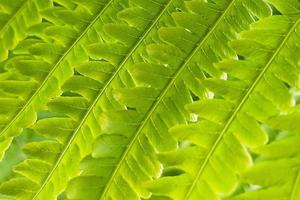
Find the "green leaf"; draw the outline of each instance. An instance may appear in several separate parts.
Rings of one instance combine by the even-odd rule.
[[[106,171],[111,172],[103,177],[106,184],[98,190],[99,194],[95,199],[120,199],[127,198],[132,199],[147,198],[151,195],[141,183],[149,181],[159,176],[161,172],[161,166],[155,152],[174,152],[178,146],[175,138],[170,135],[167,129],[179,123],[187,123],[189,115],[184,108],[186,104],[192,102],[192,95],[188,89],[196,91],[194,83],[204,78],[204,74],[200,67],[205,66],[208,73],[220,78],[223,74],[213,66],[213,62],[217,62],[221,58],[232,58],[236,56],[231,47],[226,44],[228,40],[235,38],[235,33],[224,41],[218,41],[225,38],[222,34],[223,27],[222,23],[228,25],[227,20],[233,14],[241,13],[234,7],[233,2],[223,5],[223,12],[213,11],[214,15],[210,17],[213,22],[211,31],[208,27],[202,33],[192,32],[186,27],[176,26],[176,18],[168,18],[165,25],[160,27],[156,35],[152,37],[157,39],[139,50],[140,54],[133,54],[134,64],[127,69],[119,71],[118,83],[114,87],[113,93],[115,98],[126,107],[124,112],[117,112],[111,111],[122,109],[116,106],[106,106],[108,100],[116,100],[110,97],[110,92],[106,93],[107,99],[103,100],[105,111],[102,115],[100,125],[102,129],[96,141],[91,155],[95,162],[80,169],[83,177],[90,176],[101,177]],[[233,140],[229,138],[228,143],[238,150],[234,156],[230,155],[231,150],[223,149],[230,159],[238,160],[234,157],[240,157],[233,169],[239,169],[249,165],[250,159],[244,147],[240,145],[237,139]],[[97,59],[107,59],[111,62],[117,62],[117,54],[121,54],[118,46],[113,46],[117,49],[113,58],[103,54],[105,48],[98,48]],[[223,186],[214,178],[216,183],[221,190],[233,190],[232,185],[236,185],[236,178],[231,175],[235,172],[228,167],[228,175],[232,184]],[[251,6],[247,7],[240,3],[240,6],[246,10],[249,15],[243,27],[237,27],[233,24],[229,24],[236,31],[246,28],[249,23],[254,22],[250,12]],[[105,159],[111,159],[116,162],[111,166],[106,166],[105,163],[92,164]],[[209,7],[220,6],[209,3],[203,3],[195,0],[196,5]],[[213,55],[208,43],[220,43]],[[79,179],[75,178],[78,183],[82,181],[81,186],[89,179]],[[196,92],[201,97],[206,96],[204,90]],[[74,191],[74,185],[69,185],[66,191]],[[152,98],[154,94],[151,87],[157,90],[156,98]],[[212,55],[209,61],[204,61],[207,54]],[[70,196],[66,197],[82,199],[82,196]],[[193,12],[192,6],[185,12]],[[220,164],[220,160],[215,160],[216,164]],[[144,59],[143,63],[139,62],[140,58]],[[136,85],[132,86],[131,78]],[[128,140],[126,148],[123,144]],[[214,36],[220,33],[220,38]],[[177,12],[169,8],[170,12]],[[131,114],[135,112],[139,117]],[[163,195],[152,191],[156,195]],[[181,9],[186,10],[182,4]],[[169,197],[179,198],[174,195]],[[118,139],[119,145],[115,144]],[[240,16],[243,20],[245,16]],[[95,45],[93,50],[97,49]]]
[[[62,150],[56,155],[56,159],[49,163],[50,160],[46,158],[41,159],[42,163],[47,162],[52,166],[46,175],[40,174],[44,177],[38,179],[27,176],[31,182],[39,182],[39,187],[34,189],[30,198],[35,199],[53,198],[60,193],[66,186],[69,179],[75,176],[80,160],[91,152],[92,144],[96,137],[101,130],[105,131],[105,126],[111,129],[113,123],[111,117],[115,120],[117,131],[119,126],[122,126],[124,119],[128,117],[133,119],[132,129],[139,125],[135,123],[138,115],[134,112],[131,116],[126,112],[122,119],[119,113],[115,115],[113,112],[100,118],[100,122],[97,121],[99,114],[105,110],[112,107],[119,108],[123,107],[113,99],[113,95],[106,92],[112,90],[112,86],[118,84],[118,74],[127,62],[131,61],[130,59],[142,42],[154,28],[161,16],[166,10],[170,3],[158,4],[154,2],[150,6],[159,8],[156,15],[152,16],[154,20],[150,22],[145,20],[144,23],[144,29],[139,29],[132,27],[139,35],[135,40],[125,41],[120,42],[121,38],[116,39],[115,30],[116,27],[105,28],[105,25],[111,23],[120,23],[127,24],[119,19],[116,21],[109,19],[103,20],[99,17],[105,17],[110,16],[112,12],[116,14],[121,8],[126,9],[125,4],[119,8],[115,6],[119,3],[115,1],[111,6],[108,4],[102,16],[98,15],[97,19],[87,32],[86,39],[82,35],[83,40],[80,47],[89,50],[95,50],[95,55],[107,59],[102,62],[91,61],[91,65],[87,63],[88,59],[83,59],[78,64],[73,67],[75,76],[79,76],[78,72],[88,80],[94,80],[85,83],[93,84],[103,82],[103,86],[98,89],[97,94],[93,99],[86,99],[78,94],[74,94],[75,90],[73,86],[72,91],[69,91],[70,85],[63,86],[64,91],[61,97],[55,98],[47,105],[50,112],[64,114],[67,118],[50,117],[40,120],[32,127],[36,132],[43,135],[51,141],[55,141],[63,146]],[[98,47],[102,45],[113,45],[120,46],[122,42],[122,48],[125,54],[116,54],[107,49],[103,49],[99,51]],[[94,36],[94,40],[90,41],[89,36],[95,32],[100,35],[107,40],[97,40],[97,36]],[[101,69],[96,71],[100,74],[95,76],[95,71],[91,71],[86,67],[90,66],[97,67],[106,67],[106,69]],[[71,119],[75,121],[76,126],[72,132],[73,122],[70,126]],[[71,167],[66,170],[69,163],[73,163]],[[135,192],[132,191],[132,196],[136,196]],[[143,15],[151,15],[148,13],[143,13]],[[102,141],[115,141],[106,139]],[[67,64],[63,66],[68,67],[71,65]],[[47,58],[48,62],[52,62],[51,60]],[[83,65],[78,65],[81,63],[86,63]],[[78,155],[76,158],[72,155]],[[126,129],[130,130],[131,126]],[[69,135],[70,129],[72,133]],[[70,59],[69,62],[74,61]]]
[[[268,144],[255,150],[258,155],[255,163],[252,167],[241,173],[241,181],[247,183],[248,187],[243,191],[231,196],[229,199],[236,200],[243,199],[247,200],[262,199],[298,199],[300,194],[299,191],[299,182],[300,178],[299,167],[299,148],[297,148],[299,140],[299,136],[293,132],[294,128],[287,126],[292,118],[296,121],[299,120],[299,109],[296,109],[290,113],[272,119],[270,122],[271,127],[280,131],[275,140]],[[283,135],[282,131],[289,131]],[[274,123],[274,121],[279,122],[280,119],[281,123]],[[255,185],[255,188],[249,189]]]
[[[0,61],[6,60],[8,57],[8,51],[14,49],[20,41],[21,41],[25,38],[27,29],[31,26],[40,23],[42,20],[40,13],[40,11],[52,5],[50,0],[27,0],[5,1],[0,1],[0,7],[4,9],[0,11],[0,16],[2,15],[0,22],[0,37],[1,41],[0,48]]]
[[[59,21],[60,15],[53,16],[58,20],[57,25],[55,22],[51,23],[41,22],[40,28],[35,27],[34,33],[39,42],[34,42],[33,44],[26,47],[25,55],[19,55],[13,56],[6,61],[4,66],[7,72],[19,74],[18,76],[10,76],[5,79],[8,83],[14,83],[15,86],[13,90],[7,91],[8,95],[15,95],[10,101],[15,102],[20,101],[20,96],[14,94],[18,91],[22,91],[23,102],[21,106],[10,107],[6,119],[0,122],[1,126],[0,137],[2,139],[13,137],[21,133],[22,129],[27,128],[35,122],[37,117],[37,112],[45,109],[45,105],[55,96],[59,96],[62,92],[60,88],[67,79],[71,77],[73,73],[72,62],[76,63],[79,60],[86,61],[87,57],[85,54],[83,57],[77,56],[77,52],[81,47],[81,43],[84,38],[97,20],[109,5],[108,1],[104,0],[97,4],[98,6],[92,9],[92,14],[85,13],[85,18],[89,19],[83,26],[81,21],[65,27],[68,30],[72,29],[75,37],[67,38],[63,43],[67,45],[62,47],[62,44],[56,43],[51,40],[52,36],[49,31],[44,32],[45,28],[47,29],[61,25]],[[63,14],[76,12],[79,16],[83,14],[79,6],[77,11],[71,11],[66,8],[60,7],[51,3],[51,8],[46,9],[57,9],[61,11],[65,11]],[[42,19],[48,19],[44,14],[39,17]],[[40,4],[44,6],[48,5],[45,1]],[[0,97],[0,101],[4,101],[6,97]],[[24,91],[24,85],[29,88]],[[45,41],[44,38],[48,38],[49,41]],[[71,3],[75,6],[77,4]],[[34,85],[34,79],[36,82]],[[38,3],[38,1],[33,4]]]
[[[197,115],[199,122],[178,128],[172,129],[182,145],[179,149],[173,152],[174,158],[170,160],[171,156],[163,157],[162,164],[166,166],[162,177],[148,186],[155,195],[163,195],[175,199],[218,199],[218,196],[224,197],[232,193],[238,185],[238,173],[249,167],[253,162],[246,147],[251,149],[264,145],[267,141],[267,134],[261,125],[267,123],[272,118],[290,110],[293,105],[289,87],[297,87],[297,81],[292,80],[293,76],[281,75],[285,73],[299,74],[298,58],[296,58],[297,47],[296,42],[299,38],[297,31],[299,27],[299,16],[283,16],[266,17],[252,24],[250,29],[241,33],[238,40],[231,42],[231,46],[242,59],[225,60],[223,68],[223,61],[216,65],[219,70],[223,70],[228,73],[226,77],[209,78],[201,82],[205,87],[215,95],[210,99],[201,99],[186,107]],[[162,182],[172,185],[180,181],[185,176],[189,177],[187,183],[179,189],[170,190],[163,194]],[[190,162],[184,159],[186,154],[179,156],[178,152],[192,149],[203,157],[196,162]],[[218,129],[214,131],[210,134],[203,134],[203,123],[213,122],[219,125]],[[169,167],[181,170],[178,174],[171,176],[166,172]],[[193,130],[200,130],[198,137],[189,134]],[[247,68],[242,69],[243,62]],[[287,66],[284,71],[282,66]],[[196,147],[204,147],[203,150]],[[254,199],[260,199],[256,195]],[[238,69],[233,69],[236,65]],[[202,142],[198,141],[203,138]],[[258,177],[259,175],[250,177]]]
[[[274,0],[114,0],[0,0],[0,63],[0,157],[5,158],[1,161],[3,181],[0,186],[1,199],[29,200],[65,200],[142,199],[165,200],[274,199],[299,199],[299,135],[299,63],[299,0],[278,1]],[[35,136],[29,140],[22,140],[20,145],[25,155],[18,149],[12,162],[10,154],[19,135],[22,139],[29,132]]]

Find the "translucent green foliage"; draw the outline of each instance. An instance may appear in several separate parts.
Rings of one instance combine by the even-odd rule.
[[[14,1],[0,0],[0,161],[0,169],[4,169],[6,174],[0,174],[0,199],[19,200],[138,200],[142,199],[161,200],[221,200],[298,199],[300,192],[298,133],[300,74],[299,40],[300,0],[81,0],[18,0]],[[26,139],[28,132],[32,139]]]

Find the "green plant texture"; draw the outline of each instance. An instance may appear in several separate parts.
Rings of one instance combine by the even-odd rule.
[[[0,200],[252,200],[300,200],[300,0],[0,0]]]

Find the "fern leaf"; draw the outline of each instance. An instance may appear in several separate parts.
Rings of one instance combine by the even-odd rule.
[[[0,185],[1,198],[25,200],[64,199],[204,199],[247,199],[270,198],[297,199],[299,195],[298,149],[295,145],[299,139],[296,134],[299,128],[295,123],[299,117],[299,110],[292,92],[299,87],[299,45],[299,12],[300,4],[298,0],[218,0],[150,0],[58,0],[40,1],[45,8],[37,10],[39,22],[23,23],[22,36],[14,40],[16,25],[29,16],[21,14],[30,4],[38,5],[38,0],[22,1],[25,6],[3,1],[0,4],[0,18],[2,10],[8,14],[3,24],[4,36],[8,37],[2,45],[4,62],[0,62],[0,158],[11,147],[14,137],[29,130],[39,135],[38,140],[26,144],[23,150],[27,158],[13,167],[14,177]],[[275,8],[276,15],[272,16],[270,6],[265,2],[270,2]],[[290,145],[290,151],[278,151]],[[270,168],[275,171],[261,177]],[[286,177],[282,172],[288,169]]]
[[[101,37],[86,41],[86,49],[90,54],[93,61],[87,61],[83,60],[80,65],[75,65],[75,70],[83,75],[80,76],[77,74],[70,78],[63,87],[64,91],[63,96],[53,99],[48,105],[49,111],[56,113],[63,113],[67,117],[54,117],[39,120],[33,127],[34,130],[45,137],[49,137],[57,141],[53,148],[62,150],[55,155],[51,152],[53,160],[49,160],[48,158],[28,159],[18,165],[15,172],[25,177],[21,179],[13,179],[2,185],[2,192],[6,194],[12,194],[18,198],[22,199],[24,195],[31,199],[38,199],[53,198],[60,193],[67,183],[69,178],[75,175],[81,158],[87,155],[91,152],[91,144],[99,131],[99,124],[96,117],[103,110],[107,109],[105,104],[107,100],[114,106],[121,108],[121,106],[107,98],[110,95],[106,92],[111,90],[112,85],[119,72],[128,61],[130,61],[132,55],[156,25],[161,16],[169,6],[170,1],[164,1],[163,3],[153,2],[139,6],[133,6],[136,4],[141,4],[141,1],[133,0],[129,3],[125,2],[115,2],[109,7],[101,18],[95,24],[95,33]],[[134,26],[130,26],[131,21],[125,21],[123,15],[135,8],[144,10],[145,12],[139,12],[140,16],[135,16],[143,20],[143,29],[138,29]],[[11,193],[9,188],[14,187],[12,191],[17,191],[18,185],[23,182],[31,185],[31,190],[24,194],[21,187],[19,192]],[[42,148],[48,149],[49,142],[40,143]],[[146,6],[152,10],[152,13],[146,12]],[[79,93],[76,95],[68,95],[68,92],[74,93],[75,91]],[[119,34],[118,30],[122,30],[126,37]],[[78,80],[85,85],[78,85]],[[28,144],[37,146],[38,143]],[[69,162],[73,165],[68,168]],[[97,76],[94,71],[99,71]],[[78,155],[75,159],[73,155]],[[112,18],[115,14],[116,19]],[[29,164],[34,162],[35,165]],[[139,21],[140,26],[142,21]]]
[[[40,14],[41,10],[51,6],[51,0],[23,0],[9,1],[5,0],[0,2],[0,19],[1,17],[0,26],[0,39],[1,43],[0,48],[0,62],[8,58],[8,51],[14,49],[21,40],[25,38],[27,29],[33,25],[40,23],[42,19]]]
[[[33,39],[30,38],[23,41],[14,51],[15,55],[10,59],[6,61],[5,66],[6,72],[3,73],[3,84],[1,84],[1,101],[12,103],[17,106],[1,107],[0,112],[6,118],[1,118],[0,129],[0,136],[1,140],[7,140],[21,133],[22,129],[31,126],[36,120],[37,112],[42,110],[47,102],[53,97],[61,94],[60,87],[64,82],[68,78],[73,74],[71,64],[81,59],[87,59],[86,55],[77,56],[78,52],[82,49],[81,44],[82,38],[88,37],[87,34],[97,19],[101,16],[103,11],[109,6],[109,1],[104,0],[100,2],[96,1],[90,1],[90,7],[81,7],[80,4],[71,4],[78,10],[72,11],[60,6],[56,6],[43,10],[42,18],[54,23],[43,22],[40,24],[32,26],[27,33],[40,39]],[[73,32],[67,40],[60,40],[55,42],[57,30]],[[77,23],[70,22],[66,25],[62,27],[66,22],[62,18],[71,18],[75,16],[80,16],[86,19],[90,19],[90,24],[81,20]],[[82,14],[87,10],[93,14]]]
[[[188,7],[185,13],[173,13],[172,18],[166,24],[171,24],[174,18],[174,26],[159,29],[160,37],[164,42],[147,45],[145,57],[146,63],[136,63],[128,70],[138,84],[137,88],[127,85],[116,87],[114,97],[119,101],[127,106],[127,110],[121,111],[107,111],[101,114],[100,122],[102,131],[95,144],[94,150],[90,157],[85,158],[82,164],[82,176],[74,178],[67,189],[67,197],[71,199],[82,199],[87,195],[93,199],[118,199],[127,198],[131,199],[148,198],[150,194],[143,187],[140,183],[150,180],[159,175],[160,165],[156,160],[155,151],[170,151],[176,148],[176,143],[168,133],[166,129],[177,123],[186,122],[187,114],[184,110],[184,104],[191,102],[191,96],[189,89],[194,90],[197,77],[203,78],[203,72],[193,63],[206,54],[205,50],[209,52],[210,48],[206,46],[208,41],[214,41],[214,34],[223,29],[220,24],[235,14],[240,13],[233,7],[234,3],[230,1],[223,6],[223,12],[217,10],[218,5],[196,1],[187,2]],[[199,24],[197,31],[191,33],[185,29],[192,30],[184,21],[188,18],[197,21],[202,16],[194,13],[196,9],[205,10],[210,7],[214,8],[212,18],[212,30],[204,29],[203,24]],[[239,6],[247,11],[248,15],[241,16],[245,29],[253,20],[250,10],[260,10],[255,6],[248,6],[234,2]],[[216,54],[222,57],[234,57],[233,51],[224,43],[216,49]],[[208,71],[217,76],[221,74],[209,63]],[[183,82],[184,75],[194,78],[191,73],[196,72],[195,77],[191,82]],[[86,185],[95,186],[97,182],[104,182],[105,184],[87,189]],[[235,31],[243,29],[230,23]],[[168,99],[173,95],[180,98],[176,98]],[[75,189],[85,187],[84,191]],[[266,4],[258,4],[267,8]],[[174,27],[177,22],[180,27]],[[204,94],[198,91],[200,97]],[[200,65],[204,65],[201,58]],[[209,22],[201,20],[204,24]],[[190,66],[185,71],[185,66]],[[263,12],[266,16],[269,12]],[[154,89],[148,87],[150,84]],[[230,11],[226,10],[228,6]]]
[[[299,119],[299,105],[292,109],[292,111],[286,114],[271,119],[267,122],[268,126],[277,132],[275,139],[272,142],[265,146],[255,149],[255,153],[259,155],[256,159],[256,161],[252,167],[241,173],[242,183],[250,185],[230,198],[235,200],[242,199],[246,200],[255,199],[299,199],[300,195],[299,188],[300,173],[299,172],[299,148],[297,147],[299,142],[299,127],[297,127],[296,123]]]
[[[199,122],[188,125],[177,126],[170,130],[182,143],[189,143],[173,152],[161,153],[160,158],[166,169],[161,179],[149,185],[153,194],[165,196],[175,199],[218,199],[218,196],[225,196],[231,193],[237,185],[237,173],[251,165],[252,161],[245,147],[252,148],[262,145],[267,142],[266,134],[259,124],[275,116],[288,111],[292,105],[292,97],[289,91],[289,87],[299,87],[299,71],[297,63],[298,59],[296,53],[298,49],[296,41],[300,39],[297,31],[299,27],[299,16],[282,15],[284,16],[273,16],[254,23],[249,31],[242,32],[240,39],[231,43],[238,55],[242,56],[243,60],[228,60],[220,63],[215,66],[228,74],[227,80],[211,78],[202,81],[206,88],[214,93],[215,99],[201,100],[187,106],[187,109],[199,116]],[[196,160],[185,159],[187,154],[192,154]],[[208,132],[203,131],[209,122],[211,127]],[[169,185],[176,185],[172,188],[166,186]],[[246,74],[249,78],[244,80]],[[282,66],[287,66],[283,70]]]

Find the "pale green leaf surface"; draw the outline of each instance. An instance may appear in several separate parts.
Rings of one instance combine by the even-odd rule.
[[[105,152],[117,152],[112,159],[116,160],[115,167],[107,166],[98,167],[98,172],[93,172],[96,177],[100,176],[105,170],[113,169],[112,173],[104,178],[109,182],[99,192],[99,199],[120,199],[124,198],[135,199],[140,197],[149,198],[149,193],[138,183],[154,178],[159,175],[160,171],[156,158],[155,151],[171,151],[177,148],[176,143],[169,138],[172,138],[167,129],[178,123],[185,123],[188,117],[187,112],[183,109],[185,104],[191,102],[192,98],[188,88],[193,88],[192,83],[197,82],[197,78],[205,78],[199,67],[208,66],[208,72],[218,77],[223,74],[214,68],[213,63],[219,60],[219,57],[235,57],[233,50],[223,42],[216,49],[213,55],[219,55],[211,58],[207,65],[200,58],[204,58],[212,50],[207,43],[213,41],[217,43],[222,39],[227,38],[221,33],[220,38],[215,38],[214,34],[219,33],[218,30],[223,28],[218,18],[222,14],[215,10],[211,20],[217,22],[213,29],[209,31],[206,29],[209,34],[205,36],[205,32],[193,33],[186,27],[176,27],[176,23],[173,18],[168,18],[167,24],[175,24],[164,26],[158,30],[158,39],[162,40],[158,44],[151,42],[142,52],[141,57],[138,56],[134,57],[137,61],[143,58],[146,62],[156,66],[154,74],[166,68],[173,71],[173,78],[168,76],[163,80],[161,76],[157,76],[156,80],[161,80],[160,83],[152,82],[143,79],[140,72],[136,70],[135,66],[129,66],[129,75],[122,71],[120,77],[121,86],[117,86],[114,92],[117,98],[126,105],[128,110],[120,113],[120,117],[125,113],[132,113],[135,108],[142,119],[140,122],[140,118],[134,119],[129,116],[121,124],[118,116],[105,121],[110,122],[110,126],[103,122],[105,129],[99,137],[100,143],[93,148],[96,152],[99,146],[105,147]],[[124,97],[132,95],[124,87],[130,87],[132,85],[128,83],[131,75],[137,84],[136,88],[143,86],[153,87],[162,91],[157,97],[150,108],[139,109],[141,102],[135,102]],[[239,169],[244,167],[249,161],[249,156],[245,153],[245,149],[239,144],[237,140],[228,139],[228,143],[238,150],[235,155],[229,158],[235,159],[235,156],[241,158],[234,167],[234,169]],[[124,148],[121,157],[119,156],[120,148],[115,149],[115,140],[108,140],[103,144],[103,137],[107,138],[106,132],[110,133],[112,138],[121,135],[132,135],[128,147]],[[221,190],[233,190],[231,185],[236,185],[236,179],[232,175],[234,170],[227,168],[230,184],[223,186],[215,177],[214,181]],[[243,27],[232,25],[233,32],[247,28],[247,25],[253,21],[252,14],[240,17],[246,19]],[[109,57],[103,54],[103,49],[97,52],[99,57],[94,57],[99,59],[104,57],[112,62],[117,62],[117,56]],[[95,169],[92,165],[83,170],[81,167],[82,177],[90,176],[88,169]],[[146,102],[150,99],[147,92],[142,97],[141,93],[136,93],[142,102]],[[192,85],[185,85],[184,79],[189,75],[194,81],[189,82]],[[239,12],[232,7],[232,13],[222,16],[221,20]],[[71,185],[76,185],[85,180],[84,178],[80,179],[75,178]],[[195,4],[199,6],[214,6],[213,4],[201,3],[195,0]],[[189,7],[185,12],[192,12],[193,5],[186,2]],[[103,115],[111,116],[113,112],[108,110]],[[240,6],[247,11],[252,9],[241,4]],[[148,67],[149,65],[137,63],[138,67]],[[74,191],[73,187],[69,186],[66,191]],[[115,53],[121,54],[120,48],[117,48]],[[216,165],[220,165],[220,160],[215,160]],[[203,92],[198,92],[199,96],[204,97]],[[229,150],[225,149],[226,155],[230,155]],[[233,39],[236,34],[232,34],[229,38]],[[71,199],[76,199],[73,195]],[[213,170],[209,173],[214,174]],[[123,97],[120,95],[123,91]],[[122,87],[121,91],[118,87]],[[212,192],[212,196],[216,195]],[[228,6],[229,3],[223,6]],[[182,7],[183,10],[187,9]]]
[[[294,103],[291,87],[299,88],[298,31],[297,0],[290,0],[285,4],[270,0],[283,15],[268,17],[271,13],[270,7],[261,0],[188,1],[178,0],[155,0],[151,1],[137,0],[104,1],[54,0],[54,4],[40,12],[42,22],[28,30],[29,37],[20,42],[7,61],[0,65],[1,76],[0,101],[5,107],[0,107],[0,121],[1,139],[6,142],[29,126],[38,134],[43,136],[41,140],[26,144],[24,148],[28,158],[15,167],[16,177],[0,185],[1,192],[17,199],[68,199],[72,200],[87,199],[193,199],[214,200],[231,194],[238,186],[238,174],[253,164],[249,151],[267,156],[279,146],[287,146],[298,140],[296,135],[264,148],[268,135],[263,124],[295,133],[299,127],[294,123],[298,115],[276,116],[288,113]],[[277,192],[271,187],[263,191],[271,198],[284,198],[290,188],[290,183],[296,184],[298,179],[283,186],[282,192]],[[297,148],[278,152],[278,167],[290,167],[281,164],[281,156],[297,156]],[[244,180],[267,186],[277,180],[275,176],[270,176],[268,181],[261,179],[250,180],[245,171]],[[253,174],[266,172],[267,165],[254,165]],[[292,187],[291,198],[296,200],[298,193],[297,187]],[[12,44],[13,39],[5,41],[5,46],[13,48],[18,44]],[[260,190],[252,192],[250,197],[259,199]],[[10,37],[16,37],[11,29],[6,29]],[[46,109],[50,116],[39,114]],[[9,147],[8,143],[2,147],[4,151]],[[292,170],[290,177],[296,177]]]
[[[295,200],[300,198],[299,186],[299,157],[300,153],[298,144],[299,142],[299,136],[293,132],[293,127],[283,126],[280,124],[288,125],[292,117],[295,121],[294,122],[299,121],[299,109],[288,114],[274,118],[270,122],[271,127],[280,131],[275,140],[270,143],[255,150],[258,155],[254,166],[241,173],[241,180],[249,185],[245,190],[236,194],[229,198],[233,200],[252,200],[256,199]],[[274,123],[274,121],[280,121],[282,123]],[[283,131],[289,131],[286,133]],[[251,189],[254,185],[255,187]]]
[[[24,47],[20,47],[25,54],[18,55],[18,52],[4,63],[4,68],[8,73],[12,73],[18,70],[19,76],[10,76],[6,77],[5,81],[14,81],[14,83],[18,83],[17,81],[29,81],[26,83],[22,83],[29,86],[25,91],[21,84],[19,86],[16,84],[14,91],[9,91],[12,95],[15,91],[22,90],[24,97],[22,107],[11,107],[7,119],[1,122],[1,130],[0,135],[1,139],[4,139],[15,136],[21,133],[22,129],[32,125],[36,120],[36,113],[41,110],[45,109],[45,105],[51,98],[61,94],[60,86],[73,74],[71,63],[75,63],[80,59],[86,60],[86,57],[83,58],[76,55],[78,54],[77,49],[81,48],[78,43],[94,23],[94,18],[98,18],[105,6],[106,1],[102,1],[97,4],[98,6],[91,9],[92,13],[91,14],[85,13],[85,19],[90,19],[85,21],[72,22],[72,25],[66,25],[66,29],[73,29],[73,37],[67,39],[62,42],[57,43],[52,40],[53,37],[49,32],[45,33],[44,28],[56,27],[60,25],[59,16],[53,17],[53,23],[45,22],[40,23],[47,26],[40,26],[40,28],[36,25],[33,32],[37,39],[34,43],[29,43]],[[51,2],[51,4],[47,3],[49,1],[41,1],[41,5],[45,6],[49,4],[52,7],[46,9],[57,9],[61,11],[67,10],[67,8],[62,7],[58,7]],[[79,15],[83,15],[80,5],[73,3],[77,10],[67,11],[64,13],[76,13]],[[42,20],[48,17],[42,13],[39,15]],[[13,101],[19,100],[20,96],[13,96]],[[36,80],[36,85],[32,84]],[[27,39],[31,41],[33,39],[29,38]]]
[[[284,76],[288,81],[282,79],[283,75],[278,72],[292,73],[299,74],[296,52],[298,51],[298,47],[297,42],[299,38],[297,31],[299,27],[299,16],[275,16],[261,20],[253,24],[250,30],[243,32],[238,40],[230,43],[239,56],[243,57],[242,61],[233,60],[229,61],[225,61],[225,68],[222,67],[222,62],[217,65],[217,69],[224,69],[227,73],[227,80],[218,80],[214,78],[210,78],[204,82],[208,89],[214,93],[214,99],[200,100],[186,107],[193,112],[198,114],[199,122],[207,120],[219,123],[222,127],[214,134],[208,135],[211,139],[204,138],[207,141],[216,140],[211,145],[202,151],[206,155],[200,163],[189,164],[190,169],[182,171],[172,176],[172,181],[168,181],[170,175],[166,174],[149,186],[154,193],[160,196],[164,195],[174,199],[217,199],[221,196],[230,194],[237,186],[236,178],[238,173],[251,165],[250,155],[246,150],[246,146],[253,147],[265,144],[267,140],[267,135],[259,124],[263,122],[267,123],[269,118],[279,115],[283,112],[287,112],[292,106],[292,96],[289,91],[289,87],[297,87],[297,81],[292,81],[292,77]],[[190,126],[195,127],[198,123],[192,124],[180,129],[183,136],[177,131],[174,132],[183,146],[173,153],[176,155],[177,151],[201,144],[191,136],[191,140],[186,140],[190,137],[185,135],[191,131]],[[162,181],[166,181],[170,185],[180,182],[182,176],[188,176],[190,181],[185,186],[168,191],[164,194],[159,186]],[[185,166],[186,161],[178,156],[174,156],[174,161],[183,161],[179,163],[175,163],[170,167],[183,169],[178,166]],[[252,39],[252,31],[262,30],[261,35]],[[272,37],[271,42],[265,43],[263,35],[266,34]],[[248,70],[246,76],[239,76],[238,70]],[[233,71],[228,64],[233,64],[233,66],[241,66]],[[247,63],[248,68],[242,69],[242,62]],[[163,164],[170,163],[169,158],[161,161]],[[214,195],[206,195],[208,190],[208,186]],[[286,66],[289,68],[283,71],[281,66]],[[281,21],[285,23],[276,24],[277,21]],[[285,56],[288,59],[277,59]],[[272,32],[281,33],[271,35]],[[225,106],[225,102],[232,107]],[[273,23],[267,23],[263,20],[269,21]],[[288,62],[291,60],[296,60],[296,62]],[[227,171],[226,166],[231,166]],[[292,83],[288,87],[286,83]],[[224,81],[224,85],[219,83]],[[246,77],[250,78],[245,80]]]
[[[26,37],[27,29],[31,26],[40,23],[42,20],[40,12],[44,9],[51,6],[52,1],[48,0],[22,0],[10,1],[4,0],[0,2],[1,11],[0,12],[0,43],[0,60],[2,61],[8,59],[8,51],[14,49],[18,44],[21,41]]]
[[[147,31],[139,30],[135,27],[129,27],[125,22],[120,19],[116,19],[110,18],[111,12],[118,13],[119,10],[126,9],[126,4],[123,5],[118,2],[114,2],[114,6],[108,6],[101,19],[97,21],[89,32],[91,34],[95,31],[100,34],[99,30],[103,30],[101,37],[95,35],[91,39],[89,33],[80,46],[85,50],[89,51],[95,51],[91,54],[91,58],[99,57],[106,60],[110,65],[93,65],[96,67],[101,67],[106,66],[110,68],[98,71],[104,75],[99,76],[95,76],[85,69],[79,67],[79,72],[87,78],[104,83],[103,87],[99,88],[97,96],[94,98],[86,99],[77,95],[68,95],[68,91],[64,91],[63,96],[52,100],[48,105],[48,109],[53,112],[64,112],[64,114],[76,121],[77,125],[75,129],[70,136],[62,130],[66,130],[66,119],[62,118],[58,119],[54,118],[48,118],[37,121],[37,127],[32,127],[36,131],[52,140],[55,139],[64,146],[63,150],[57,155],[57,159],[51,164],[52,168],[43,178],[38,180],[30,177],[30,181],[39,182],[40,186],[28,196],[32,195],[32,199],[36,199],[53,198],[63,190],[69,178],[74,176],[80,160],[91,151],[91,145],[94,139],[99,132],[100,128],[97,120],[100,113],[112,107],[121,108],[118,103],[112,101],[113,97],[106,92],[112,89],[110,84],[116,77],[119,78],[117,73],[121,70],[124,64],[131,60],[129,59],[142,42],[142,39],[147,36],[156,23],[160,16],[165,10],[167,3],[158,3],[152,2],[151,5],[157,13],[153,18],[157,19],[152,22],[145,21],[144,26]],[[139,34],[139,37],[132,37],[136,40],[127,40],[123,42],[118,41],[124,39],[115,34],[119,26],[110,26],[110,28],[105,28],[106,25],[111,23],[123,23],[126,30],[133,29]],[[104,131],[106,127],[111,127],[114,121],[106,119],[110,115],[116,120],[121,120],[116,122],[118,127],[124,122],[120,116],[112,112],[101,120],[103,127],[101,127]],[[122,46],[122,54],[115,53],[108,49],[99,49],[102,45],[111,46]],[[111,139],[103,139],[102,144],[115,141]],[[131,197],[137,196],[136,191],[131,191]],[[48,13],[47,17],[54,23],[53,17]],[[124,189],[128,189],[128,184],[124,179]],[[107,153],[111,153],[110,152],[111,145],[102,148],[108,148]],[[81,61],[82,63],[87,62],[89,57]],[[59,122],[53,127],[54,119]],[[48,62],[52,62],[52,56],[51,59],[46,58]],[[71,87],[64,86],[64,90]],[[136,117],[128,116],[133,118],[135,123]],[[72,166],[65,168],[72,162]],[[119,85],[118,81],[112,82]],[[112,70],[111,65],[115,65]],[[90,80],[90,84],[95,83]],[[89,105],[86,107],[85,101]],[[127,112],[124,116],[128,117]],[[78,155],[75,159],[74,154]],[[75,71],[78,68],[74,66]],[[134,123],[132,126],[138,125]],[[100,80],[95,80],[100,77]],[[62,136],[65,140],[61,139]]]

